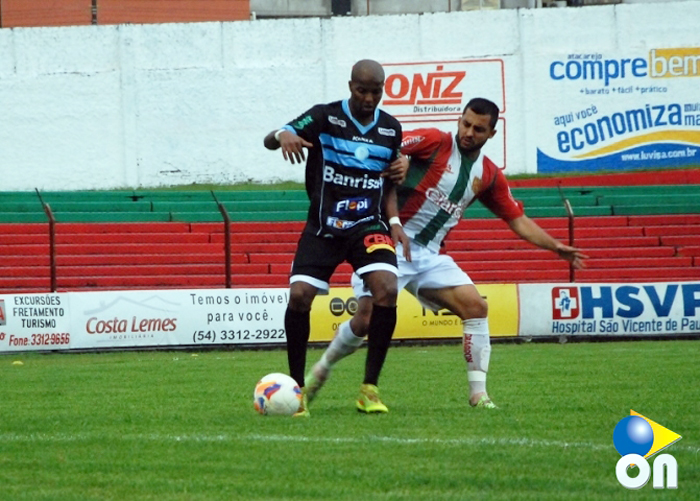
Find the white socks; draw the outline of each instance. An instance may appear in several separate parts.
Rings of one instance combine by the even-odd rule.
[[[463,346],[465,359],[467,363],[467,373],[470,389],[470,395],[482,393],[486,393],[486,374],[488,371],[491,350],[488,323],[487,318],[475,318],[463,320]]]
[[[356,351],[362,343],[364,338],[355,336],[350,326],[350,320],[344,322],[340,325],[334,338],[318,363],[326,369],[330,369],[340,360]]]

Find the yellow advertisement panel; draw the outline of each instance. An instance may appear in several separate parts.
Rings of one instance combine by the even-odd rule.
[[[435,312],[423,308],[416,298],[403,289],[399,294],[398,303],[397,324],[393,339],[423,339],[460,338],[462,334],[462,325],[459,317],[446,310]],[[311,314],[311,332],[310,341],[330,342],[339,324],[349,319],[356,310],[357,303],[351,287],[340,288],[331,288],[329,295],[317,296],[314,301]],[[517,287],[513,284],[487,284],[476,286],[489,305],[489,325],[491,337],[516,337],[518,330],[518,308]]]

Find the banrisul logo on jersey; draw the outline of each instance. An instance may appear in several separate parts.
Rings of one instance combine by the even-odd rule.
[[[675,167],[697,164],[700,160],[700,102],[696,90],[700,80],[700,47],[692,48],[654,48],[645,53],[609,53],[587,52],[560,54],[542,59],[537,85],[544,108],[540,116],[540,134],[537,147],[537,164],[539,172],[585,171]]]
[[[684,282],[680,283],[573,285],[519,284],[520,336],[584,335],[637,336],[691,335],[700,334],[700,282]]]

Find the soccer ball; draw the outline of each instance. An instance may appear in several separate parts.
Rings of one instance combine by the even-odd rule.
[[[302,397],[301,391],[295,380],[286,374],[278,373],[271,373],[259,380],[255,386],[254,393],[254,406],[256,411],[263,415],[283,415],[288,416],[296,413],[299,409]]]

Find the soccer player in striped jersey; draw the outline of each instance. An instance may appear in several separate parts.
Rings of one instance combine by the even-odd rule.
[[[488,306],[469,277],[448,255],[439,253],[441,244],[448,233],[459,221],[464,210],[478,199],[495,214],[507,222],[511,229],[522,238],[539,247],[550,250],[577,268],[583,267],[586,256],[576,248],[566,245],[554,238],[524,214],[522,203],[513,198],[503,173],[481,150],[485,143],[496,134],[498,107],[486,98],[474,98],[467,104],[458,123],[456,135],[428,128],[404,133],[401,151],[411,159],[405,181],[397,190],[400,222],[411,241],[408,251],[397,245],[399,275],[398,284],[416,296],[423,305],[433,310],[445,308],[461,318],[463,326],[463,348],[470,390],[469,404],[474,407],[496,408],[485,388],[491,350],[487,318]],[[340,326],[333,340],[320,360],[306,377],[308,398],[312,400],[327,379],[334,364],[357,349],[371,326],[367,322],[372,310],[369,292],[354,275],[352,283],[359,307],[353,318]]]
[[[281,148],[284,158],[292,163],[302,163],[307,149],[306,170],[306,189],[311,203],[306,224],[298,244],[291,271],[289,302],[284,318],[290,374],[302,388],[302,406],[297,416],[309,416],[304,377],[307,345],[310,334],[310,310],[314,298],[319,291],[328,293],[330,277],[341,262],[347,261],[371,293],[371,312],[367,319],[369,331],[366,370],[358,401],[358,409],[366,413],[385,412],[386,408],[379,398],[377,383],[396,324],[397,270],[394,241],[409,242],[400,225],[390,228],[386,221],[385,210],[396,212],[393,180],[402,180],[406,172],[399,160],[402,129],[397,119],[377,108],[383,94],[384,70],[375,60],[361,60],[353,66],[349,83],[350,97],[341,101],[316,105],[280,129],[267,134],[263,144],[272,151]],[[395,205],[384,209],[388,199]]]

